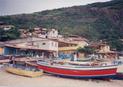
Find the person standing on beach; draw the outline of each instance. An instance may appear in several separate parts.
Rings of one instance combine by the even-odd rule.
[[[13,65],[14,63],[14,61],[15,57],[13,56],[10,57],[10,62],[9,63]]]
[[[77,61],[77,54],[74,52],[72,56],[71,61]]]

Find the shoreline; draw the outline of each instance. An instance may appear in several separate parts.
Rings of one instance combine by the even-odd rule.
[[[63,78],[59,77],[50,75],[51,74],[45,74],[42,76],[34,78],[25,77],[16,75],[9,73],[8,73],[4,70],[1,69],[0,72],[0,87],[81,87],[79,86],[88,87],[95,87],[93,86],[98,87],[123,87],[123,85],[122,80],[116,80],[106,81],[100,80],[84,79],[79,79]]]

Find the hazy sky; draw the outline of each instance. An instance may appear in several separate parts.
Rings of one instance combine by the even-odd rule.
[[[57,8],[66,7],[77,5],[83,5],[95,2],[101,2],[110,1],[108,0],[0,0],[0,15],[5,15],[24,13],[30,13],[44,10]]]

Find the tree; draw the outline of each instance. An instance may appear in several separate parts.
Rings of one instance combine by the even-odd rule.
[[[92,54],[96,52],[97,51],[93,48],[86,46],[83,48],[78,48],[77,51],[81,53],[83,52],[87,54]]]
[[[0,41],[6,41],[10,40],[17,39],[20,37],[20,32],[17,30],[19,29],[13,28],[9,30],[0,29]]]
[[[118,39],[111,39],[113,40],[109,40],[108,43],[110,44],[111,48],[117,50],[118,51],[122,51],[123,49],[123,41],[122,41]]]

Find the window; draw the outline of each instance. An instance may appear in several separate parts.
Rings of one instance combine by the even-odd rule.
[[[42,43],[42,45],[46,45],[46,43]]]

